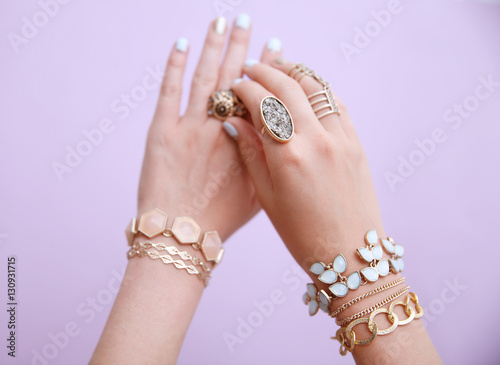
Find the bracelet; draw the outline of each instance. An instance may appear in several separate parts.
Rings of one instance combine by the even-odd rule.
[[[153,260],[160,259],[163,263],[168,264],[173,264],[176,268],[181,270],[184,269],[186,270],[188,274],[200,276],[200,272],[192,265],[186,265],[184,261],[180,260],[174,260],[169,254],[160,255],[158,251],[148,251],[142,248],[140,248],[128,257],[131,258],[136,255],[139,257],[143,257],[147,256]]]
[[[156,242],[146,241],[144,242],[135,242],[131,248],[128,252],[128,257],[133,257],[141,251],[149,249],[154,248],[158,251],[167,251],[171,255],[175,255],[179,256],[183,260],[187,260],[191,261],[193,265],[202,267],[203,272],[210,273],[211,271],[208,265],[199,259],[190,255],[187,251],[179,251],[177,247],[173,246],[168,246],[161,242]]]
[[[148,211],[142,214],[137,226],[137,221],[134,217],[129,224],[125,232],[130,246],[131,246],[136,235],[140,233],[149,238],[153,238],[162,235],[166,237],[174,237],[176,241],[182,245],[190,245],[195,249],[201,251],[206,261],[212,262],[216,265],[221,261],[224,251],[220,237],[217,231],[209,231],[204,233],[203,238],[200,243],[201,231],[200,227],[191,217],[176,217],[171,228],[167,228],[168,215],[157,208]]]
[[[371,313],[381,307],[393,301],[402,295],[409,290],[410,286],[406,286],[405,288],[398,291],[387,298],[376,304],[352,316],[348,317],[343,320],[336,319],[336,324],[343,327],[351,322],[364,316]]]
[[[407,324],[414,320],[423,317],[424,311],[419,303],[417,295],[411,291],[406,297],[404,301],[393,301],[388,308],[379,308],[372,312],[368,318],[360,318],[353,321],[345,328],[340,328],[332,339],[337,339],[340,343],[340,353],[343,357],[349,352],[353,352],[355,345],[366,345],[370,343],[379,335],[386,335],[394,331],[398,326],[402,326]],[[354,330],[355,325],[366,323],[371,335],[368,339],[362,340],[357,339]],[[381,330],[378,326],[374,319],[379,313],[385,313],[391,324],[389,328]],[[407,316],[404,320],[400,319],[393,309],[398,305],[404,306],[404,311]],[[414,303],[414,307],[409,304]]]
[[[333,318],[345,310],[349,307],[359,302],[368,297],[391,288],[399,285],[405,282],[405,278],[403,277],[392,282],[379,287],[362,295],[355,298],[344,304],[331,313],[329,315]]]
[[[355,290],[369,282],[374,282],[378,280],[380,276],[387,276],[391,270],[395,274],[402,271],[404,267],[404,263],[402,259],[404,252],[404,247],[395,244],[392,238],[380,239],[375,230],[371,230],[366,233],[364,239],[367,247],[357,248],[358,257],[370,265],[360,271],[355,271],[347,277],[342,275],[347,270],[347,262],[345,258],[342,254],[338,254],[335,258],[332,263],[326,264],[318,261],[312,264],[310,271],[318,276],[318,280],[329,285],[329,290],[333,295],[329,295],[325,290],[318,291],[314,284],[308,284],[307,292],[303,298],[304,302],[310,306],[309,311],[310,315],[316,314],[319,307],[327,313],[332,300],[346,296],[349,290]],[[389,255],[389,259],[383,257],[383,250]]]

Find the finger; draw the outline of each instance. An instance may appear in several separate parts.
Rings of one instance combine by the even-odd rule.
[[[242,69],[245,61],[250,39],[250,32],[251,24],[250,17],[246,14],[241,13],[236,18],[230,37],[227,49],[220,71],[219,80],[217,90],[223,90],[228,89],[233,81],[242,76]]]
[[[161,88],[157,106],[157,113],[160,117],[154,119],[162,122],[171,123],[176,123],[179,119],[179,112],[182,93],[182,82],[188,57],[188,51],[189,49],[188,40],[184,38],[179,38],[174,46],[173,46],[168,59],[166,68]]]
[[[284,73],[290,76],[299,83],[308,97],[309,101],[315,103],[312,106],[313,110],[317,110],[316,115],[318,116],[321,123],[327,130],[336,136],[340,136],[348,131],[344,128],[348,126],[342,121],[350,121],[344,105],[337,97],[332,90],[332,94],[338,113],[334,113],[327,115],[321,117],[323,113],[335,111],[329,105],[335,106],[328,102],[326,93],[324,93],[324,85],[313,77],[305,74],[295,67],[296,63],[290,62],[282,58],[275,58],[270,64]],[[342,117],[345,112],[345,118]]]
[[[282,44],[280,39],[274,37],[269,39],[267,43],[262,52],[261,59],[261,63],[270,64],[275,59],[281,57],[282,53]]]
[[[226,131],[236,142],[243,161],[248,170],[253,183],[256,189],[257,195],[262,206],[267,207],[271,204],[273,186],[270,174],[268,169],[264,152],[262,142],[256,130],[251,125],[241,118],[233,117],[224,122],[223,126]]]
[[[313,111],[301,86],[294,80],[279,70],[269,65],[248,60],[245,64],[244,69],[245,73],[253,80],[257,82],[272,93],[284,103],[292,115],[294,122],[296,131],[304,133],[315,133],[322,128]]]
[[[207,35],[202,53],[197,66],[195,70],[191,87],[190,99],[186,113],[192,116],[196,119],[202,121],[206,120],[207,110],[207,102],[209,97],[216,87],[218,78],[218,73],[221,55],[224,46],[227,23],[226,18],[220,17],[211,22]]]

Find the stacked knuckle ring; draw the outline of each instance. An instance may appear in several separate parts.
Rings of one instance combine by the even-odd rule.
[[[300,62],[292,67],[287,74],[298,82],[305,76],[310,76],[321,85],[323,89],[308,96],[308,99],[311,106],[318,119],[320,119],[328,115],[333,114],[341,115],[329,83],[322,78],[321,76]]]
[[[238,97],[234,94],[232,90],[218,90],[213,93],[209,98],[208,105],[208,115],[216,118],[224,122],[227,118],[234,116],[243,117],[246,113],[247,109]]]
[[[272,138],[277,141],[283,143],[289,142],[292,138],[294,134],[294,126],[292,117],[288,110],[282,101],[273,96],[266,96],[261,101],[260,106],[261,118],[263,123],[263,127],[261,131],[262,136],[267,131]]]

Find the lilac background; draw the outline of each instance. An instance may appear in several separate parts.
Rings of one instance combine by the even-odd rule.
[[[20,34],[24,16],[30,19],[41,8],[36,1],[0,1],[0,112],[1,124],[0,299],[0,364],[31,364],[35,352],[42,353],[44,346],[54,358],[49,364],[84,364],[89,360],[111,307],[110,290],[126,264],[123,229],[135,212],[136,191],[147,127],[153,113],[158,86],[123,119],[111,107],[114,101],[140,85],[148,67],[162,69],[171,46],[178,36],[186,36],[192,44],[187,76],[191,75],[202,46],[207,23],[218,14],[213,4],[226,3],[225,14],[231,21],[240,11],[252,15],[253,35],[249,56],[256,59],[269,36],[281,38],[287,59],[302,61],[328,78],[348,106],[369,158],[387,231],[406,247],[406,275],[427,309],[426,325],[445,364],[491,364],[500,362],[498,295],[494,269],[498,263],[499,179],[500,86],[477,106],[456,130],[443,116],[455,103],[472,102],[480,76],[500,81],[500,2],[401,0],[402,11],[350,60],[341,52],[342,43],[352,44],[357,28],[365,29],[373,19],[371,12],[387,8],[388,1],[343,2],[326,0],[311,2],[293,1],[267,2],[243,0],[201,1],[68,1],[16,54],[8,39],[9,32]],[[353,363],[352,359],[338,356],[338,343],[329,340],[335,329],[324,316],[309,317],[300,299],[307,280],[291,271],[297,267],[263,213],[226,241],[226,255],[203,298],[185,343],[178,363],[256,364]],[[81,131],[97,128],[103,117],[113,120],[114,130],[72,171],[58,180],[51,165],[56,161],[64,163],[67,146],[74,147],[85,138]],[[6,257],[13,255],[18,258],[18,357],[14,360],[6,356]],[[247,319],[257,310],[254,302],[269,299],[272,290],[280,290],[286,298],[264,322],[230,351],[224,340],[224,333],[236,334],[239,318]],[[429,138],[440,127],[447,138],[392,191],[383,174],[397,171],[401,157],[417,156],[415,141]],[[53,355],[50,351],[51,335],[60,332],[73,321],[80,332]],[[454,281],[465,287],[453,294],[446,288]],[[86,300],[97,297],[99,307],[91,310]]]

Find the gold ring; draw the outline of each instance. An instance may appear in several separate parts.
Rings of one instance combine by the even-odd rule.
[[[232,90],[220,90],[214,92],[210,97],[208,103],[208,115],[216,118],[223,121],[232,116],[243,117],[246,112],[246,108],[239,98],[234,94]]]
[[[279,142],[284,143],[289,142],[293,136],[294,132],[294,126],[292,117],[285,105],[277,98],[273,96],[267,96],[262,99],[260,104],[261,118],[264,126],[261,131],[262,136],[267,131],[271,136],[274,139]]]

